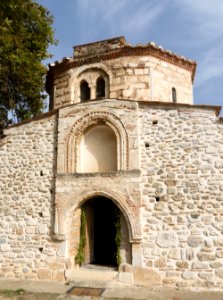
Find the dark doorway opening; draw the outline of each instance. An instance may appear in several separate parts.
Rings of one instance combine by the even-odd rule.
[[[116,227],[117,217],[119,213],[119,210],[115,204],[110,200],[104,197],[98,197],[88,201],[86,205],[87,225],[87,232],[88,246],[86,262],[93,264],[111,266],[117,266],[116,258],[117,248],[115,239],[116,235]]]

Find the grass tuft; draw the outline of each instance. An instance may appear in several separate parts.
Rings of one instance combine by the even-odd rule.
[[[24,294],[25,290],[20,288],[15,290],[6,289],[0,290],[0,295],[10,298],[15,296],[18,295]]]

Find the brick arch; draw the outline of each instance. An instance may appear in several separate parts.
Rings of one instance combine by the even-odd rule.
[[[104,78],[105,82],[105,88],[106,92],[105,97],[109,98],[110,96],[110,83],[113,79],[113,75],[111,71],[105,66],[102,64],[95,64],[91,65],[85,66],[79,68],[78,71],[74,72],[71,76],[70,80],[69,81],[69,89],[71,92],[71,98],[73,103],[75,98],[76,99],[80,99],[80,94],[79,90],[80,82],[84,79],[89,82],[89,84],[92,90],[95,90],[97,80],[100,76]],[[94,91],[91,99],[95,99]]]
[[[80,67],[79,66],[78,72],[71,76],[70,82],[69,84],[71,85],[75,79],[75,77],[78,78],[83,74],[88,72],[92,70],[95,71],[97,71],[103,75],[107,76],[111,79],[113,78],[113,74],[110,69],[107,68],[104,64],[100,63],[97,64],[87,65]]]
[[[102,190],[94,191],[85,191],[85,193],[80,195],[76,200],[74,205],[72,200],[69,207],[69,211],[67,215],[71,218],[74,214],[74,213],[77,209],[81,208],[81,206],[89,200],[100,196],[104,197],[110,200],[119,208],[123,215],[125,219],[127,225],[129,237],[129,242],[135,242],[140,240],[140,232],[138,232],[138,228],[137,226],[139,218],[139,207],[137,210],[137,207],[132,203],[133,206],[129,206],[129,200],[127,201],[122,195],[118,194],[113,191],[106,189],[100,189]]]
[[[68,173],[80,172],[80,142],[82,137],[84,133],[87,128],[101,124],[107,125],[112,129],[116,136],[117,142],[117,159],[118,163],[117,168],[119,170],[128,170],[129,166],[129,158],[128,151],[129,147],[128,136],[125,128],[123,124],[119,118],[113,114],[109,112],[101,111],[91,112],[76,121],[71,128],[67,136],[66,141],[66,149],[65,168],[65,172]]]

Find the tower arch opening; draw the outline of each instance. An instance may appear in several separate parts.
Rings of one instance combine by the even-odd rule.
[[[103,77],[101,76],[97,79],[96,84],[96,98],[101,98],[105,97],[106,92],[105,89],[105,81]]]
[[[90,88],[88,82],[84,80],[82,80],[80,84],[80,94],[81,102],[83,102],[89,100],[90,100]]]
[[[173,103],[177,103],[177,95],[176,88],[174,87],[172,87],[172,99]]]

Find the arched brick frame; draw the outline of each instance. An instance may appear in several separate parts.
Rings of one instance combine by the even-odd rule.
[[[113,114],[109,112],[101,111],[91,112],[79,119],[75,122],[70,130],[68,135],[66,139],[66,144],[65,169],[65,173],[76,173],[80,172],[80,142],[84,132],[89,127],[97,125],[102,124],[109,126],[114,132],[116,136],[117,142],[117,170],[128,170],[129,166],[129,161],[128,148],[129,150],[128,136],[124,126],[119,118]]]
[[[112,81],[113,75],[111,71],[106,67],[102,64],[93,64],[90,68],[88,64],[88,66],[80,67],[78,70],[78,72],[74,72],[71,76],[69,83],[69,89],[71,92],[71,99],[73,104],[75,99],[79,99],[80,101],[80,83],[83,79],[87,81],[89,84],[90,89],[91,87],[91,99],[97,98],[96,97],[96,82],[99,77],[103,77],[105,81],[105,98],[109,98],[110,96],[110,82]]]
[[[79,192],[73,192],[64,194],[59,196],[56,202],[55,212],[55,216],[54,239],[64,242],[65,250],[65,256],[71,258],[72,266],[74,262],[73,258],[76,254],[78,242],[79,232],[79,227],[80,209],[83,204],[89,200],[93,198],[102,196],[112,201],[119,208],[123,215],[126,222],[128,233],[129,243],[131,243],[132,253],[132,264],[137,265],[139,258],[138,248],[140,247],[142,240],[142,236],[140,216],[140,207],[135,205],[133,201],[126,194],[126,196],[106,187],[100,187],[100,189],[93,190],[83,190]],[[75,227],[75,222],[78,222],[78,229],[76,225]],[[74,234],[74,229],[76,226],[75,232]],[[134,258],[137,257],[137,260]]]
[[[69,220],[71,219],[74,211],[82,206],[87,200],[97,197],[102,196],[112,201],[119,208],[123,215],[126,221],[128,229],[129,238],[129,242],[137,242],[141,240],[141,232],[139,228],[140,218],[140,208],[135,206],[129,199],[127,201],[124,196],[107,189],[104,189],[96,191],[86,191],[78,196],[75,200],[75,205],[71,198],[66,209],[66,219]],[[69,229],[69,224],[65,224],[68,231]]]

